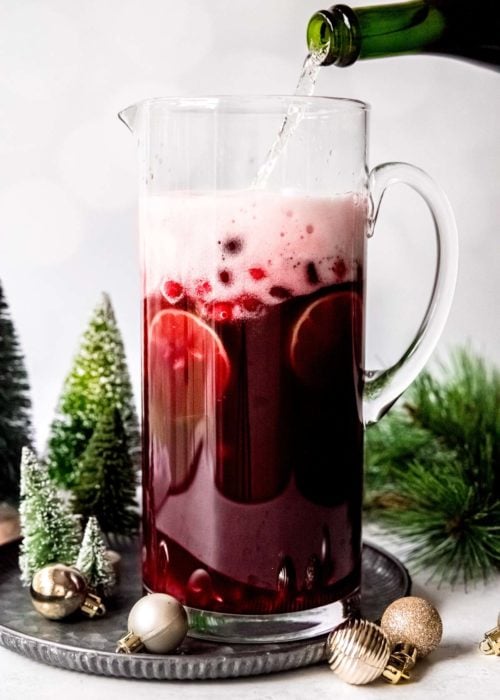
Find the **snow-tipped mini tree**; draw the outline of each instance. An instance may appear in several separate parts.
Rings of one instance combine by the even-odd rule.
[[[21,544],[19,562],[22,580],[25,585],[29,585],[34,574],[41,568],[52,563],[60,563],[72,566],[77,558],[81,534],[80,525],[75,517],[63,503],[57,494],[56,489],[49,476],[46,465],[39,463],[33,452],[27,448],[23,448],[21,463],[21,498],[20,509],[21,531],[23,540]]]
[[[77,559],[76,566],[85,576],[89,585],[92,589],[107,595],[111,592],[116,582],[116,578],[114,570],[110,560],[106,555],[106,548],[102,532],[98,522],[94,516],[90,516],[87,522],[83,539]]]
[[[81,342],[80,348],[74,360],[72,369],[66,379],[51,430],[46,457],[51,476],[60,484],[70,488],[74,485],[75,469],[93,433],[100,415],[105,408],[111,405],[119,409],[128,439],[129,448],[135,463],[139,447],[139,431],[132,390],[123,343],[109,296],[104,293],[100,302],[95,308]]]
[[[15,329],[9,313],[8,307],[0,282],[0,504],[4,501],[16,504],[19,497],[19,469],[22,447],[31,444],[32,433],[31,422],[31,403],[29,397],[29,385],[22,354]]]
[[[137,532],[138,522],[136,492],[135,468],[129,453],[126,435],[119,411],[114,406],[104,409],[95,430],[83,455],[77,470],[73,490],[73,511],[86,519],[92,515],[96,517],[104,533],[129,536]]]

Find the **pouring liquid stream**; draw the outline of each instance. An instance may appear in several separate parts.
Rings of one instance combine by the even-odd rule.
[[[267,185],[270,177],[276,166],[277,161],[286,148],[290,139],[298,127],[305,113],[305,104],[290,104],[277,136],[274,141],[252,184],[252,189],[264,189]],[[315,86],[320,69],[322,58],[320,54],[311,53],[306,56],[294,94],[296,96],[311,96],[314,92]]]

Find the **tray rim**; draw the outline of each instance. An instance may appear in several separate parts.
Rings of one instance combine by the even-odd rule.
[[[49,665],[74,671],[99,675],[150,680],[212,680],[260,675],[296,669],[324,661],[326,634],[307,640],[280,643],[244,644],[244,655],[232,657],[225,654],[203,653],[150,654],[140,653],[128,655],[48,640],[8,627],[0,622],[0,645],[13,652]],[[391,562],[402,574],[405,596],[411,592],[412,581],[408,569],[397,557],[378,545],[364,540],[361,547],[373,550]],[[227,672],[205,675],[189,674],[189,665],[217,664],[221,660],[226,660]],[[89,663],[83,664],[78,661],[85,658],[107,661],[107,668],[98,667],[89,669]],[[284,657],[282,664],[275,668],[264,668],[267,661],[280,658]],[[20,542],[19,538],[0,545],[0,558],[4,549]],[[262,660],[260,669],[255,671],[248,662]],[[221,650],[240,646],[232,642],[220,645]],[[156,666],[165,673],[148,674],[147,670]],[[50,650],[60,651],[58,656],[50,655]],[[306,660],[294,658],[301,655],[310,657]],[[172,676],[169,669],[177,672]],[[47,650],[47,654],[42,653],[42,649]]]

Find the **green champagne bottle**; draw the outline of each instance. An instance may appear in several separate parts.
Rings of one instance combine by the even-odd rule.
[[[413,0],[409,2],[354,8],[340,4],[316,13],[309,22],[307,30],[307,39],[309,50],[322,65],[348,66],[360,59],[373,58],[416,53],[440,54],[476,62],[497,69],[500,65],[500,0]]]

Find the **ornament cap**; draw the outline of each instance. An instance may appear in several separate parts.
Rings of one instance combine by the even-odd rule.
[[[485,633],[484,639],[479,643],[479,649],[483,654],[487,655],[491,655],[500,656],[500,626],[498,626],[493,629]]]
[[[407,643],[402,644],[397,644],[394,648],[392,652],[387,665],[382,674],[383,679],[392,684],[396,684],[403,680],[409,680],[410,676],[410,672],[416,664],[418,653],[416,647]]]
[[[145,647],[140,637],[132,632],[130,632],[120,639],[117,643],[116,653],[120,653],[131,654],[140,651]]]
[[[88,592],[85,599],[82,604],[80,610],[85,614],[91,618],[98,617],[102,617],[106,613],[106,609],[100,597],[92,593]]]

